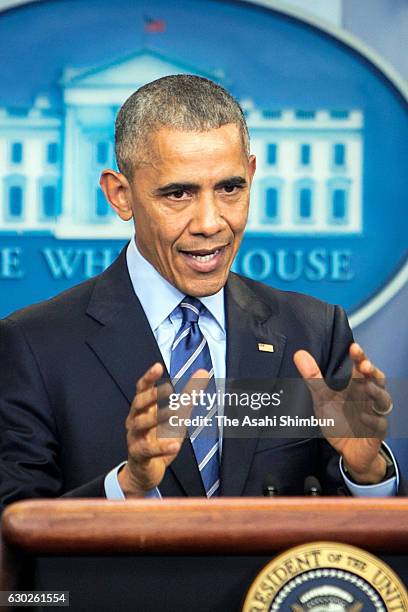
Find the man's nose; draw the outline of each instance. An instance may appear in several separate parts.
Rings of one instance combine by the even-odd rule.
[[[215,234],[222,230],[226,227],[226,222],[221,215],[221,211],[214,193],[203,193],[198,196],[195,204],[194,215],[190,224],[190,232],[196,234],[201,234],[206,236],[210,236]]]

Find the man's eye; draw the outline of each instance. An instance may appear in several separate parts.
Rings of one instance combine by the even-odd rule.
[[[183,197],[186,193],[185,191],[180,189],[172,192],[168,194],[171,197],[175,199],[182,199]]]
[[[232,185],[225,185],[223,188],[224,192],[225,192],[229,194],[237,192],[240,188],[240,186],[230,184]]]

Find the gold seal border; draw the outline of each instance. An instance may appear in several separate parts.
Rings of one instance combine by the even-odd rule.
[[[365,580],[376,592],[384,603],[388,612],[408,612],[408,593],[405,586],[393,569],[380,559],[372,554],[360,548],[339,542],[323,541],[317,541],[296,546],[281,553],[269,562],[258,574],[252,583],[248,591],[243,605],[242,612],[267,612],[270,606],[281,589],[292,580],[303,573],[314,570],[335,568],[355,575]],[[265,594],[269,588],[262,588],[262,585],[267,585],[271,582],[276,583],[274,573],[280,569],[285,570],[291,574],[280,583],[271,596]],[[303,556],[311,557],[312,567],[295,570],[293,567],[294,562]],[[317,556],[322,557],[318,562]],[[398,595],[399,602],[395,601]],[[376,582],[372,583],[375,577]]]

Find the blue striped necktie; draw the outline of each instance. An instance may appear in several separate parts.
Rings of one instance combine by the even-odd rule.
[[[176,393],[181,393],[193,373],[202,368],[209,372],[210,378],[204,393],[215,394],[216,390],[213,367],[207,342],[201,331],[198,323],[200,314],[205,310],[205,306],[197,299],[192,297],[185,297],[177,308],[181,309],[183,319],[182,324],[173,342],[171,355],[170,372],[172,383]],[[198,416],[211,418],[212,425],[193,427],[189,429],[190,438],[206,493],[208,497],[217,496],[220,484],[219,475],[219,441],[218,426],[215,417],[217,410],[217,402],[211,410],[207,410],[207,404],[193,406],[191,418]]]

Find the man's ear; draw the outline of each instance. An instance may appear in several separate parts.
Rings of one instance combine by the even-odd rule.
[[[133,213],[131,203],[131,191],[128,181],[124,175],[111,169],[107,169],[102,172],[100,179],[100,185],[108,202],[115,212],[122,220],[127,221],[133,217]]]
[[[254,155],[250,155],[248,162],[249,168],[249,173],[251,184],[256,170],[256,156]]]

